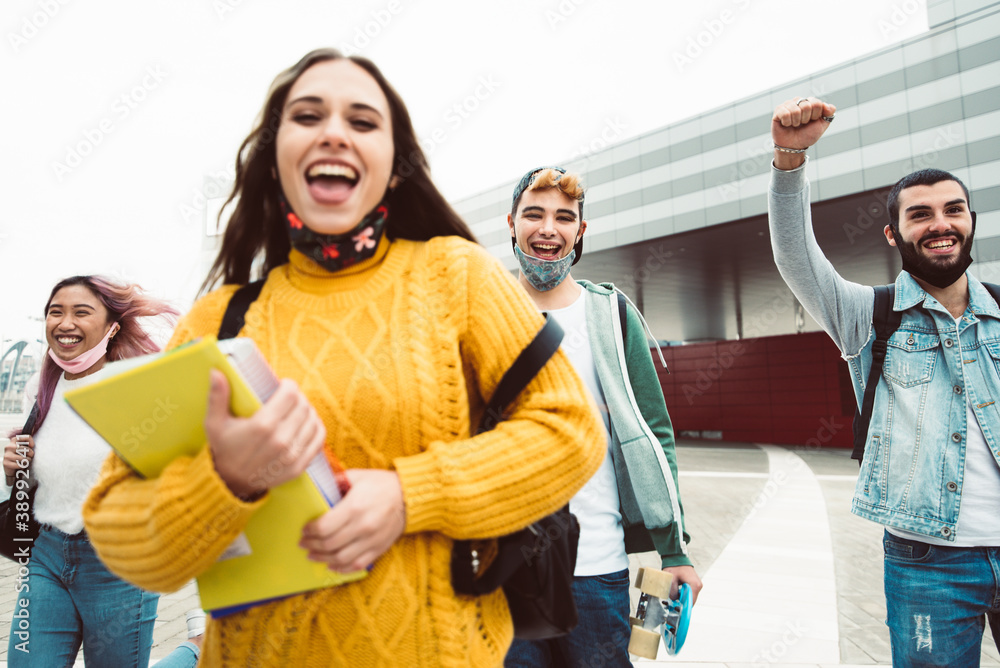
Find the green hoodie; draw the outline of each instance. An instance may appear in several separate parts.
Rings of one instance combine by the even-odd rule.
[[[585,309],[590,341],[598,374],[611,422],[611,444],[624,528],[626,552],[631,553],[655,550],[660,554],[663,567],[691,565],[686,545],[690,537],[683,531],[683,512],[679,494],[673,430],[648,344],[643,319],[634,307],[627,308],[626,329],[622,337],[617,289],[610,283],[594,284],[587,281],[577,281],[586,290]]]

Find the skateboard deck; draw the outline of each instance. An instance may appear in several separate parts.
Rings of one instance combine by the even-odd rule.
[[[686,638],[693,603],[690,587],[686,584],[681,584],[678,590],[678,598],[673,600],[670,596],[671,574],[658,569],[640,568],[637,575],[635,585],[641,592],[635,616],[630,618],[631,634],[629,645],[629,653],[649,659],[656,659],[661,636],[669,655],[675,655],[680,651]]]

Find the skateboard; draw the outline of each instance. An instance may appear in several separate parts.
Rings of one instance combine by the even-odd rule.
[[[685,641],[693,605],[690,587],[686,584],[680,584],[677,599],[670,599],[670,586],[673,578],[670,573],[651,568],[640,568],[636,577],[635,585],[641,592],[635,616],[630,618],[631,634],[629,645],[629,653],[649,659],[656,659],[661,635],[669,655],[675,655],[680,651]]]

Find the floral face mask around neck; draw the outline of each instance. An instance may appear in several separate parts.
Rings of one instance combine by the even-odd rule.
[[[323,234],[315,232],[304,225],[292,209],[283,193],[279,192],[279,197],[282,218],[287,226],[292,247],[318,264],[328,271],[333,272],[357,264],[374,256],[379,242],[382,238],[389,213],[385,198],[352,229],[340,234]]]

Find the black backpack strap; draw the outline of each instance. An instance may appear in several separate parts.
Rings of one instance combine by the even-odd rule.
[[[854,447],[851,457],[861,462],[864,455],[878,381],[883,370],[888,340],[900,325],[902,313],[893,309],[894,295],[894,285],[874,286],[875,296],[873,318],[873,326],[875,337],[872,347],[872,363],[866,385],[862,404],[856,413],[854,423]]]
[[[624,296],[620,292],[616,292],[619,318],[621,327],[623,340],[625,339],[627,328],[627,304]]]
[[[1000,285],[992,283],[983,282],[982,284],[987,290],[1000,307]]]
[[[233,295],[230,300],[222,320],[217,338],[220,340],[234,338],[245,325],[245,315],[249,307],[258,297],[264,284],[264,280],[259,280],[240,287]]]
[[[37,400],[33,405],[26,419],[26,421],[20,434],[34,435],[35,427],[39,413],[39,408]]]
[[[517,357],[498,384],[480,422],[477,434],[493,429],[503,418],[503,411],[538,373],[555,353],[562,341],[564,333],[555,318],[545,313],[546,321],[533,339]],[[494,591],[523,563],[523,554],[509,554],[502,558],[500,554],[487,572],[488,577],[477,578],[478,565],[473,554],[472,543],[467,540],[459,540],[454,542],[451,565],[453,587],[457,592],[468,595],[480,595]],[[510,543],[506,550],[520,550]],[[502,565],[500,569],[495,568],[497,564]],[[532,548],[528,544],[528,553]]]
[[[562,341],[564,333],[555,318],[545,314],[546,321],[534,338],[519,355],[501,379],[497,386],[482,418],[477,433],[481,433],[493,429],[503,418],[503,411],[520,393],[555,353]]]

